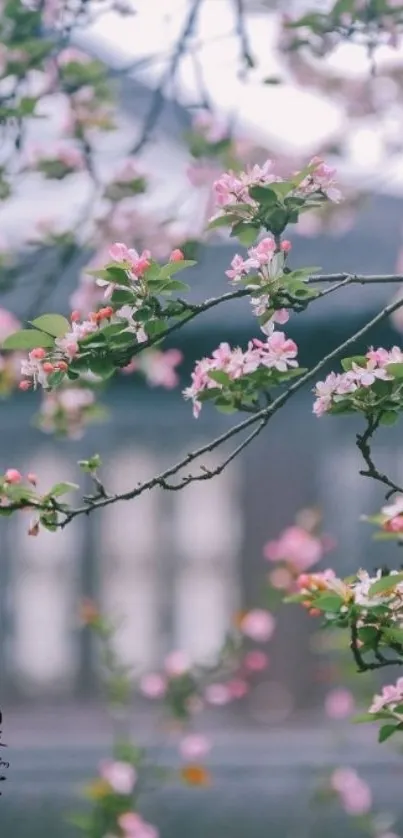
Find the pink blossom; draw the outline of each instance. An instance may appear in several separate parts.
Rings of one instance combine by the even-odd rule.
[[[186,760],[192,761],[196,760],[197,761],[207,755],[211,749],[211,743],[209,739],[203,735],[189,734],[183,738],[180,744],[179,749],[182,757]]]
[[[283,561],[288,562],[297,570],[302,571],[317,563],[323,557],[323,546],[321,540],[312,535],[300,526],[293,526],[284,530],[279,539],[268,542],[264,548],[263,555],[270,561]]]
[[[169,257],[169,262],[176,262],[183,261],[184,259],[184,253],[178,248],[177,248],[173,250],[172,251]]]
[[[267,611],[260,609],[256,609],[248,612],[241,622],[240,626],[243,633],[252,639],[258,642],[267,642],[273,634],[275,626],[275,621],[272,615]]]
[[[395,706],[403,703],[403,678],[399,678],[395,685],[387,685],[383,687],[380,695],[375,695],[372,703],[369,709],[369,713],[376,713],[385,708],[387,708],[393,711]]]
[[[274,332],[268,339],[266,347],[255,339],[254,344],[264,348],[265,352],[262,356],[262,364],[267,367],[276,369],[280,372],[286,372],[288,366],[297,368],[298,364],[296,357],[299,349],[294,341],[286,338],[285,334],[281,332]]]
[[[21,482],[22,478],[21,474],[18,470],[13,468],[9,468],[5,473],[4,478],[7,483],[14,484]]]
[[[276,249],[276,245],[274,239],[270,237],[264,237],[256,246],[249,249],[248,254],[252,260],[256,260],[259,266],[267,264],[271,261]]]
[[[239,678],[235,678],[227,682],[227,687],[231,698],[236,699],[242,699],[249,691],[249,686],[247,682],[243,679]]]
[[[163,697],[166,691],[166,679],[162,676],[156,673],[150,673],[143,676],[140,681],[140,690],[145,696],[151,699],[157,699]]]
[[[351,692],[346,689],[341,688],[332,690],[327,695],[325,701],[325,709],[328,716],[333,719],[343,719],[348,717],[353,713],[355,706],[354,698]]]
[[[228,278],[234,282],[239,282],[249,271],[249,267],[248,260],[245,261],[240,255],[236,254],[233,258],[231,262],[231,269],[226,270],[225,273]]]
[[[372,795],[369,787],[364,781],[359,781],[349,787],[341,796],[341,802],[343,807],[347,814],[355,816],[359,816],[367,813],[370,811],[372,804]]]
[[[59,53],[58,58],[58,62],[60,66],[63,66],[72,63],[84,64],[89,63],[90,59],[86,54],[77,49],[72,47],[69,47],[64,49]]]
[[[183,353],[176,349],[164,351],[154,350],[145,353],[139,360],[139,367],[144,373],[148,383],[152,386],[161,386],[170,389],[176,387],[179,382],[179,378],[175,368],[183,361]]]
[[[355,784],[359,778],[357,773],[355,770],[348,768],[338,768],[332,773],[330,781],[331,787],[336,791],[340,793],[344,793],[344,791],[348,790],[349,786]]]
[[[223,387],[209,376],[209,372],[217,370],[222,370],[227,374],[230,380],[236,380],[255,371],[260,367],[268,369],[276,369],[281,372],[285,372],[288,367],[298,367],[298,362],[295,357],[297,353],[297,347],[293,340],[286,339],[284,333],[276,332],[266,338],[265,342],[255,339],[249,343],[247,351],[243,352],[239,347],[232,349],[228,344],[224,343],[214,352],[212,358],[205,358],[198,362],[192,374],[192,385],[184,390],[183,394],[186,399],[192,399],[196,416],[200,410],[199,393],[206,389]]]
[[[208,685],[205,689],[204,695],[206,701],[210,704],[218,706],[223,706],[230,702],[231,696],[227,686],[223,684],[215,683]]]
[[[252,672],[259,672],[264,671],[267,667],[269,663],[268,655],[263,652],[259,650],[254,650],[246,653],[244,660],[244,664],[247,669]]]
[[[21,325],[17,318],[10,312],[5,309],[0,308],[0,343],[6,340],[7,337],[20,329]]]
[[[365,369],[354,363],[352,365],[352,371],[358,384],[365,387],[370,386],[374,383],[376,379],[389,380],[393,378],[387,374],[386,370],[381,367],[377,367],[374,361],[369,360]]]
[[[384,515],[391,519],[403,514],[403,495],[397,495],[393,500],[393,502],[383,507],[381,511],[383,515]]]
[[[190,662],[186,653],[179,650],[178,651],[174,651],[167,655],[164,662],[165,672],[171,677],[180,677],[186,674],[190,668]]]
[[[294,581],[293,576],[287,568],[283,567],[278,567],[269,573],[269,579],[271,586],[277,589],[282,590],[286,590],[290,589]]]
[[[117,794],[127,795],[131,794],[137,780],[137,774],[132,765],[126,762],[118,761],[104,761],[100,767],[100,775],[110,786]]]
[[[228,134],[228,127],[225,122],[219,119],[208,110],[201,110],[194,116],[192,126],[194,131],[198,132],[203,135],[208,142],[214,144],[218,143],[227,138]]]
[[[144,821],[139,814],[133,812],[129,812],[119,816],[118,823],[124,834],[125,838],[159,838],[159,832],[154,826]]]

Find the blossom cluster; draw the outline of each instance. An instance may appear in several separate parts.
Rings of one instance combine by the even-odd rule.
[[[370,811],[372,803],[372,798],[371,791],[368,785],[358,774],[354,769],[348,768],[338,768],[332,774],[330,780],[330,787],[339,797],[341,805],[347,814],[354,816],[364,815]]]
[[[86,387],[78,387],[72,383],[69,385],[63,384],[60,388],[51,392],[44,392],[40,408],[35,418],[35,425],[46,433],[55,434],[73,439],[81,439],[87,425],[105,418],[106,410],[96,403],[96,395],[93,389]]]
[[[151,699],[162,699],[166,707],[180,720],[184,720],[207,705],[222,706],[245,697],[250,689],[250,678],[266,669],[269,662],[267,654],[260,649],[243,649],[243,642],[266,643],[270,640],[274,632],[276,623],[272,614],[268,610],[258,608],[235,616],[234,626],[236,642],[228,660],[224,658],[211,672],[204,668],[199,671],[198,667],[193,665],[188,655],[183,650],[175,650],[165,657],[163,672],[147,673],[140,678],[139,687],[142,694]],[[190,759],[201,756],[202,745],[199,740],[183,743],[181,747],[182,755]]]
[[[291,248],[291,243],[286,240],[282,241],[278,249],[273,237],[265,237],[255,246],[248,249],[246,259],[237,254],[233,257],[230,268],[225,273],[232,283],[245,282],[247,288],[252,294],[251,301],[253,312],[256,316],[264,318],[260,328],[265,334],[269,334],[273,331],[275,323],[284,324],[289,320],[289,314],[286,308],[276,306],[275,293],[279,291],[277,280],[282,276],[285,262],[284,257]]]
[[[277,539],[273,539],[266,543],[263,549],[263,557],[275,568],[269,572],[269,583],[276,589],[291,592],[295,590],[296,580],[300,574],[306,571],[321,560],[326,552],[333,547],[333,543],[328,536],[320,535],[312,528],[308,528],[311,520],[304,526],[298,523],[285,529]],[[315,516],[306,511],[306,516],[312,519],[315,526],[318,524]]]
[[[385,410],[398,410],[401,402],[400,389],[400,384],[402,372],[403,352],[399,347],[395,346],[389,351],[383,348],[370,349],[365,356],[348,359],[342,362],[345,372],[341,373],[330,372],[324,381],[319,381],[316,385],[314,391],[316,398],[313,408],[315,415],[319,417],[327,413],[369,409],[380,406]],[[390,387],[385,391],[377,392],[374,386],[378,381],[391,382]]]
[[[225,172],[220,178],[215,181],[213,188],[217,207],[223,209],[237,203],[248,204],[257,209],[257,203],[250,193],[251,188],[258,186],[267,186],[273,184],[280,183],[283,179],[275,173],[272,160],[268,159],[262,166],[256,164],[250,167],[243,173]],[[325,164],[322,159],[314,157],[308,165],[308,173],[299,172],[294,175],[300,181],[294,186],[290,183],[289,193],[292,197],[305,198],[316,194],[320,194],[332,201],[338,202],[341,198],[341,194],[335,183],[335,170]]]
[[[152,349],[141,352],[140,356],[132,360],[129,365],[123,368],[122,372],[126,374],[134,372],[140,372],[144,374],[146,381],[151,387],[160,386],[166,389],[173,389],[179,384],[179,378],[176,368],[183,360],[183,354],[177,349],[172,349],[164,351]]]
[[[198,362],[192,374],[192,383],[184,392],[185,398],[192,400],[195,418],[199,415],[203,398],[210,395],[214,397],[218,394],[231,394],[231,390],[242,404],[242,383],[259,371],[265,372],[264,382],[266,386],[277,384],[278,380],[272,373],[284,374],[291,368],[298,368],[297,354],[298,350],[297,345],[282,332],[275,332],[264,340],[254,339],[248,343],[248,349],[244,351],[240,348],[231,348],[228,343],[222,343],[212,354],[211,358],[205,358]],[[237,387],[240,383],[241,389]]]

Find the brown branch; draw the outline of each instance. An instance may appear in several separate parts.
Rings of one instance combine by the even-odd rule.
[[[131,149],[130,154],[135,155],[139,153],[143,147],[148,141],[155,128],[164,106],[164,98],[168,84],[174,80],[181,59],[186,49],[187,43],[194,30],[203,0],[193,0],[190,11],[178,40],[171,60],[157,87],[154,92],[149,110],[145,120],[142,132],[135,146]]]
[[[403,493],[403,488],[398,486],[394,481],[390,480],[387,475],[380,472],[373,461],[370,445],[371,440],[380,423],[381,413],[376,416],[369,417],[367,427],[363,435],[357,434],[356,439],[356,443],[368,468],[359,471],[361,476],[368,477],[377,481],[388,487],[389,490],[387,494],[388,497],[396,492]]]

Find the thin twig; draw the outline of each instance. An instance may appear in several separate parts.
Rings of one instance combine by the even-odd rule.
[[[367,467],[365,470],[360,470],[360,475],[376,480],[389,488],[388,496],[396,492],[403,493],[403,488],[394,483],[387,475],[380,472],[373,461],[370,446],[370,442],[375,432],[379,427],[381,415],[379,413],[377,416],[369,417],[367,427],[363,435],[357,434],[356,439],[356,444],[362,455]]]
[[[158,86],[154,92],[149,110],[145,120],[142,132],[137,142],[130,153],[134,155],[138,154],[143,147],[148,141],[157,123],[164,106],[166,89],[169,83],[174,80],[180,61],[186,49],[187,43],[189,38],[193,32],[203,0],[193,0],[190,11],[178,40],[171,60],[160,81]]]

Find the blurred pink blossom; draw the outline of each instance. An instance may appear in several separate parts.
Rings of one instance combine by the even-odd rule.
[[[247,682],[243,679],[239,678],[235,678],[227,682],[227,687],[231,698],[236,699],[240,699],[244,697],[249,691],[249,686]]]
[[[215,683],[207,686],[204,693],[205,699],[208,703],[214,705],[218,706],[222,706],[230,702],[231,698],[230,693],[227,686],[223,684]]]
[[[167,674],[171,677],[180,677],[188,672],[190,667],[190,662],[186,653],[180,650],[172,652],[166,656],[164,663],[164,667]]]
[[[306,569],[319,562],[323,555],[324,550],[322,541],[308,532],[300,526],[292,526],[285,529],[281,534],[277,540],[271,540],[265,545],[263,553],[266,559],[270,561],[283,561],[288,563],[301,572]]]
[[[100,766],[100,775],[110,786],[117,794],[127,795],[131,794],[137,780],[137,773],[131,764],[126,762],[109,760],[102,762]]]
[[[2,343],[9,335],[18,330],[21,326],[19,321],[12,313],[5,309],[0,308],[0,343]]]
[[[203,735],[193,734],[189,734],[183,738],[179,746],[180,753],[183,758],[190,761],[197,760],[207,755],[211,749],[211,743],[209,739]]]
[[[166,689],[166,679],[158,673],[150,673],[143,676],[140,681],[140,689],[144,696],[153,699],[160,698],[164,696]]]
[[[245,655],[244,662],[245,667],[251,672],[259,672],[264,671],[267,667],[269,663],[268,655],[263,652],[259,650],[254,650],[249,652]]]
[[[262,609],[256,609],[248,612],[241,621],[240,626],[241,630],[244,634],[257,642],[264,642],[268,641],[274,632],[275,624],[275,620],[271,614],[267,611]]]
[[[370,788],[359,776],[355,770],[348,768],[339,768],[334,771],[330,780],[330,786],[340,795],[340,802],[347,814],[354,815],[360,815],[365,814],[370,811],[372,804],[372,797]]]
[[[124,834],[125,838],[158,838],[159,832],[154,826],[144,821],[138,813],[129,812],[119,816],[118,821],[119,825]]]
[[[325,711],[329,718],[338,719],[343,719],[349,717],[354,712],[355,706],[355,702],[353,694],[349,690],[342,688],[330,690],[325,699]]]

